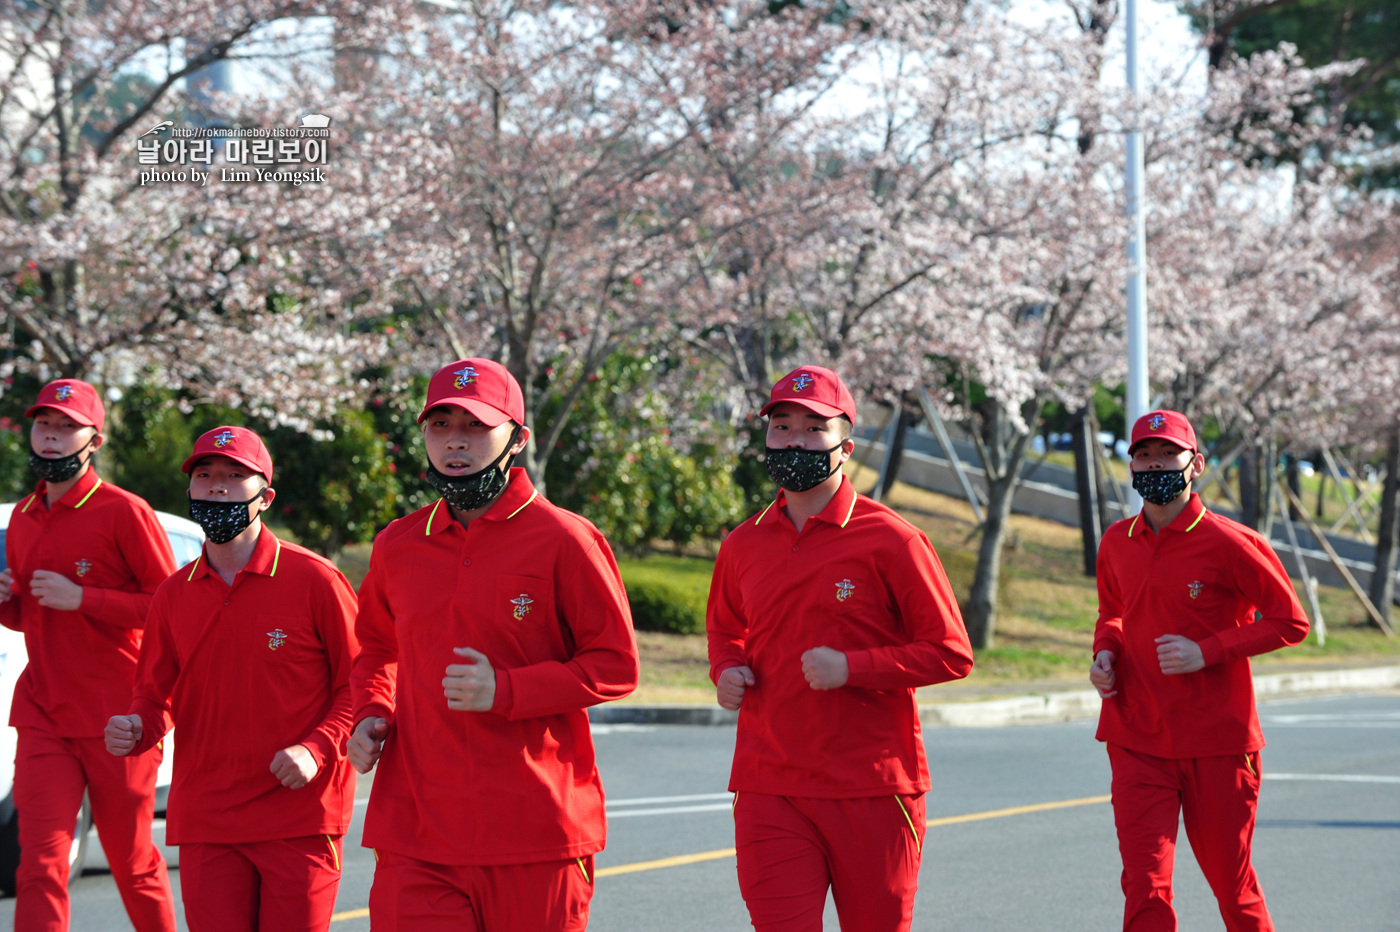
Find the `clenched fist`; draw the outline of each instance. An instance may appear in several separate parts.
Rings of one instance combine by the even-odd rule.
[[[140,742],[143,735],[143,727],[140,715],[112,715],[104,731],[104,739],[106,748],[112,755],[121,757],[129,755]]]

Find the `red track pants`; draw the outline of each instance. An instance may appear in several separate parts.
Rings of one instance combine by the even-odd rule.
[[[903,932],[910,929],[926,824],[923,795],[838,799],[775,796],[744,792],[736,794],[735,811],[738,883],[757,932],[820,932],[828,888],[831,889],[843,932]]]
[[[1178,820],[1183,822],[1196,859],[1219,904],[1228,932],[1272,932],[1274,928],[1250,857],[1260,781],[1259,753],[1167,760],[1109,744],[1108,751],[1112,768],[1112,800],[1123,865],[1122,884],[1126,899],[1124,918],[1124,932],[1175,932],[1178,923],[1172,905],[1172,879]]]
[[[65,738],[39,728],[21,727],[18,731],[14,797],[19,816],[20,863],[17,873],[16,932],[63,932],[68,929],[70,906],[68,894],[69,857],[84,790],[88,793],[93,819],[126,911],[137,932],[174,932],[176,926],[166,864],[152,838],[156,773],[162,759],[158,748],[136,757],[116,758],[106,751],[103,738]]]
[[[593,890],[593,857],[537,863],[494,866],[457,866],[436,864],[379,849],[369,904],[373,932],[585,932]]]
[[[329,928],[341,875],[341,837],[321,835],[239,844],[185,844],[180,846],[180,876],[186,918],[190,932],[324,932]]]

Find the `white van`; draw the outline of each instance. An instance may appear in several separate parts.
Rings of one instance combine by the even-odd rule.
[[[15,886],[15,873],[19,860],[18,818],[13,799],[14,763],[17,737],[14,729],[8,726],[10,708],[17,679],[28,662],[23,634],[0,626],[0,892],[12,896]],[[200,555],[205,536],[199,525],[185,518],[157,511],[156,517],[167,533],[178,566],[187,565]],[[77,830],[70,858],[70,881],[80,875],[89,846],[91,819],[88,802],[85,797],[80,811],[77,815]],[[171,779],[172,751],[171,736],[167,736],[162,764],[157,781],[156,810],[163,813]],[[14,504],[0,504],[0,571],[5,568],[4,539]]]

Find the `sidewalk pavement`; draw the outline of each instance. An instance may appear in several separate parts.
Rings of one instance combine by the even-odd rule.
[[[1094,689],[1057,691],[961,702],[920,703],[920,721],[927,726],[966,727],[992,727],[1092,719],[1098,716],[1100,701]],[[1253,676],[1256,696],[1260,701],[1298,696],[1400,689],[1400,666],[1323,670],[1302,670]],[[641,724],[734,725],[739,714],[712,705],[625,705],[613,703],[590,708],[589,721],[598,724]]]

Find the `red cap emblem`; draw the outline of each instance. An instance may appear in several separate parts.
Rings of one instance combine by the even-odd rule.
[[[1159,430],[1165,424],[1165,419],[1161,414],[1156,414],[1149,419],[1149,427],[1153,430]]]
[[[61,401],[67,401],[72,397],[73,393],[71,386],[63,385],[58,388],[55,393],[56,400]]]
[[[221,448],[225,446],[235,438],[232,432],[226,430],[218,434],[213,438],[215,446]]]
[[[468,366],[453,372],[456,377],[453,384],[456,388],[463,388],[467,385],[476,382],[478,374],[474,368]]]
[[[814,379],[806,373],[802,373],[792,378],[793,387],[793,391],[797,392],[801,392],[814,383]]]

